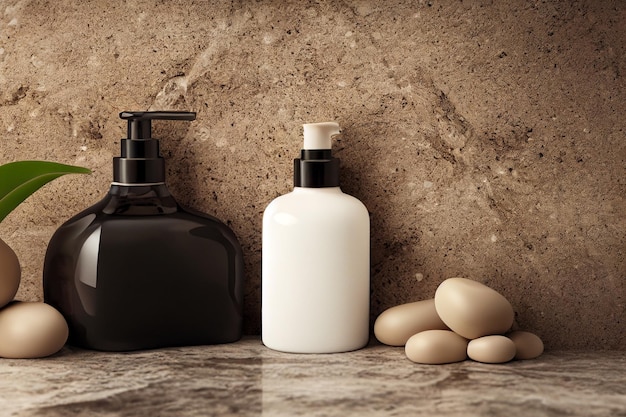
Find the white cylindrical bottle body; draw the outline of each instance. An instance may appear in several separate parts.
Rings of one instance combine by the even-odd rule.
[[[364,205],[357,199],[342,192],[339,187],[315,188],[295,187],[292,192],[277,198],[268,205],[263,216],[262,257],[262,340],[267,347],[286,352],[309,353],[325,353],[349,351],[361,348],[367,344],[369,337],[370,270],[370,232],[369,215]]]

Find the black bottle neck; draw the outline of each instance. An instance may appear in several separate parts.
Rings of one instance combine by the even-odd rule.
[[[164,183],[158,184],[138,184],[132,185],[113,183],[106,198],[106,203],[103,212],[107,214],[126,215],[154,215],[171,214],[176,212],[180,209],[176,201]]]
[[[317,150],[302,149],[300,158],[294,159],[294,187],[322,188],[339,186],[339,159],[332,157],[332,153],[331,149]]]
[[[159,156],[159,141],[154,139],[122,139],[121,144],[121,156],[113,158],[113,178],[114,182],[124,184],[148,184],[161,183],[165,181],[165,166],[164,159]]]

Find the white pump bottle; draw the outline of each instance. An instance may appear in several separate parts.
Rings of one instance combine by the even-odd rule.
[[[294,160],[294,190],[272,201],[265,210],[263,218],[262,255],[262,340],[267,347],[284,352],[305,353],[324,353],[341,352],[359,349],[367,344],[369,336],[370,270],[370,228],[368,210],[359,200],[342,192],[339,186],[339,160],[331,155],[331,137],[339,132],[339,124],[332,122],[304,124],[304,147],[301,152],[301,158]]]

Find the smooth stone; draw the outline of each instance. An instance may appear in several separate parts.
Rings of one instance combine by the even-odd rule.
[[[406,355],[411,361],[424,364],[443,364],[464,361],[467,357],[467,349],[468,341],[461,336],[449,330],[428,330],[413,335],[407,342],[405,348]]]
[[[382,343],[393,346],[404,346],[409,338],[414,335],[423,331],[430,330],[447,330],[448,328],[438,315],[435,308],[434,299],[430,299],[398,305],[390,308],[382,312],[375,321],[374,328],[374,333],[377,339]]]
[[[530,332],[524,331],[514,331],[506,336],[511,339],[515,345],[516,351],[515,359],[520,359],[520,360],[536,358],[542,354],[544,350],[544,345],[541,339],[536,335]]]
[[[513,359],[516,353],[515,345],[512,340],[504,336],[498,335],[489,335],[472,340],[468,343],[467,350],[468,357],[476,361],[486,363],[503,363],[508,362]]]
[[[511,328],[514,318],[514,311],[509,301],[496,291],[479,282],[464,278],[449,278],[441,283],[435,292],[435,304],[436,310],[441,319],[451,330],[468,339],[475,339],[486,335],[503,334]]]
[[[0,309],[13,300],[19,288],[21,276],[21,270],[18,258],[13,249],[0,238]]]
[[[30,358],[39,358],[51,355],[59,351],[64,345],[67,340],[69,332],[67,323],[61,313],[48,304],[37,302],[21,302],[17,301],[10,304],[0,311],[0,357],[25,359]]]

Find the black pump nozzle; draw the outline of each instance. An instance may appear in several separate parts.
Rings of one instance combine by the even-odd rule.
[[[162,183],[165,179],[165,172],[164,161],[159,152],[159,142],[151,137],[151,120],[195,120],[196,112],[182,112],[178,111],[168,112],[159,111],[151,112],[124,112],[119,114],[120,118],[128,121],[127,138],[121,140],[121,157],[114,158],[114,182],[129,184]]]
[[[120,113],[120,118],[128,121],[128,139],[151,139],[151,120],[185,120],[192,121],[196,119],[196,112],[190,112],[173,111],[169,112],[158,111],[150,112],[129,112],[125,111]]]

